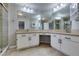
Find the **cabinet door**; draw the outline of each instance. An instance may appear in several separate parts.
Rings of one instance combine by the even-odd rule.
[[[76,39],[79,40],[79,39],[73,37],[66,36],[62,36],[65,38],[62,39],[61,50],[62,52],[68,55],[78,56],[79,54],[79,42],[77,41],[76,40]]]
[[[60,50],[60,43],[58,41],[60,38],[61,37],[57,34],[52,34],[51,37],[51,46],[59,50]]]
[[[33,46],[39,45],[39,34],[35,34],[37,33],[29,35],[31,36],[30,45]]]
[[[29,47],[29,45],[28,34],[17,34],[17,49]]]

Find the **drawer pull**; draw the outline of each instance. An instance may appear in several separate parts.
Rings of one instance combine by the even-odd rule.
[[[25,37],[27,35],[22,35],[22,37]]]
[[[72,38],[66,37],[64,38],[66,39],[70,39]]]
[[[71,38],[67,38],[65,39],[75,43],[79,43],[79,42],[75,41],[74,42]]]

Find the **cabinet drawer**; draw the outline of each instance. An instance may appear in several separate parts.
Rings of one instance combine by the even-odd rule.
[[[26,34],[17,34],[17,37],[26,37]]]
[[[27,39],[28,37],[28,35],[26,34],[17,34],[17,35],[16,39],[19,40]]]
[[[79,37],[77,36],[71,36],[71,40],[74,42],[79,43]]]
[[[79,43],[79,37],[75,36],[73,36],[63,35],[63,39],[64,39],[77,43]]]
[[[79,43],[77,43],[71,40],[67,39],[63,39],[62,42],[61,47],[61,51],[66,54],[69,55],[74,56],[78,56],[79,54]]]

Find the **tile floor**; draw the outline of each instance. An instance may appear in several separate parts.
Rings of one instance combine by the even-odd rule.
[[[63,56],[65,55],[61,53],[48,45],[42,44],[40,46],[29,48],[28,49],[16,50],[16,48],[10,49],[7,51],[7,55],[5,56]]]

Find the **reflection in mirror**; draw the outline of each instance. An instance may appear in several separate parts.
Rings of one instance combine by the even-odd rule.
[[[61,20],[55,20],[55,29],[60,29],[60,23],[61,25],[60,21]]]
[[[67,32],[71,32],[71,26],[70,17],[68,16],[64,17],[63,18],[64,26],[64,30]]]
[[[25,19],[26,23],[24,24],[27,24],[27,20],[29,20],[30,28],[36,30],[62,30],[68,32],[70,32],[71,25],[70,24],[70,4],[68,4],[64,3],[66,4],[62,3],[64,4],[59,3],[55,4],[54,6],[54,3],[51,7],[51,8],[46,6],[46,10],[43,6],[43,8],[40,7],[40,4],[39,5],[39,8],[42,8],[40,9],[37,8],[37,9],[32,8],[32,9],[34,12],[35,13],[30,13],[23,11],[22,15],[21,13],[18,15],[22,16],[26,16]],[[41,4],[42,5],[47,5],[45,4]],[[66,17],[67,20],[65,20]],[[38,4],[34,4],[37,5],[38,5]],[[51,5],[50,3],[49,5]],[[29,8],[30,8],[30,7],[29,6]],[[21,18],[22,18],[22,17],[21,16]],[[70,31],[67,31],[68,30]]]
[[[54,22],[53,21],[49,23],[49,29],[54,29]]]
[[[57,30],[62,30],[66,32],[70,32],[71,28],[70,19],[70,4],[67,4],[65,7],[60,10],[56,12],[52,13],[52,20],[54,20],[54,29]]]

